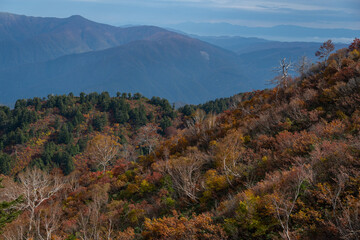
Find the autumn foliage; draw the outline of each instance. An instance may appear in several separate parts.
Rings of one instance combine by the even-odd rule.
[[[198,106],[187,106],[177,113],[166,101],[156,98],[150,100],[143,98],[131,99],[126,95],[111,98],[106,94],[75,97],[52,97],[46,100],[19,101],[15,111],[24,111],[24,126],[2,122],[0,130],[7,136],[1,140],[0,168],[4,176],[1,201],[14,204],[20,212],[3,226],[3,238],[16,239],[165,239],[358,239],[360,235],[360,73],[359,40],[355,39],[348,49],[341,49],[333,53],[332,42],[324,43],[317,54],[324,62],[316,63],[301,72],[299,77],[287,77],[287,82],[270,89],[245,93],[231,99],[223,107],[220,101]],[[26,183],[37,176],[48,183],[42,188],[34,187],[39,194],[26,194]],[[10,110],[1,109],[2,119],[11,118]],[[19,195],[35,200],[35,204],[20,200]],[[215,113],[227,105],[227,110],[217,114],[210,111],[212,105]],[[13,112],[18,118],[22,114]]]

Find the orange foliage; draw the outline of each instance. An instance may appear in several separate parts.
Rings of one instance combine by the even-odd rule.
[[[219,225],[214,223],[209,214],[193,215],[190,219],[183,217],[179,216],[177,212],[173,212],[174,216],[172,217],[166,217],[152,220],[148,219],[145,220],[145,229],[143,235],[145,239],[170,240],[196,239],[201,240],[201,239],[208,240],[223,240],[227,239],[226,234]]]

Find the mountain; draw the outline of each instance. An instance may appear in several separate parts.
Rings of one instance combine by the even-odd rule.
[[[236,54],[195,39],[157,27],[147,26],[139,26],[124,28],[115,27],[90,21],[80,16],[74,16],[64,19],[31,17],[2,13],[0,17],[0,48],[2,52],[0,59],[1,85],[2,84],[0,102],[4,104],[11,104],[18,98],[37,96],[45,96],[50,93],[67,93],[71,91],[75,93],[95,91],[108,91],[112,93],[119,91],[140,92],[149,97],[156,95],[168,98],[172,101],[185,101],[189,103],[198,103],[210,99],[210,96],[227,96],[233,94],[237,91],[249,90],[258,86],[246,84],[246,78],[242,75],[240,61]]]
[[[190,35],[193,37],[221,47],[234,52],[238,54],[245,69],[247,69],[244,74],[248,78],[253,78],[259,82],[264,82],[274,77],[277,74],[272,70],[278,66],[278,62],[282,59],[285,58],[293,63],[294,67],[301,58],[301,57],[306,56],[310,62],[315,63],[317,60],[314,53],[318,50],[321,44],[316,42],[288,42],[272,41],[253,37],[249,38],[236,36],[204,36]],[[335,43],[335,50],[347,47],[347,44],[339,43]]]
[[[248,27],[239,25],[235,25],[227,23],[205,23],[186,22],[177,24],[167,25],[167,27],[180,30],[189,34],[193,34],[205,36],[233,36],[256,37],[280,41],[302,41],[323,42],[329,39],[333,39],[334,41],[345,42],[351,42],[356,37],[360,37],[360,30],[342,29],[313,28],[288,25],[282,25],[271,27]]]
[[[0,13],[0,70],[11,66],[50,60],[65,55],[100,50],[121,45],[134,41],[155,38],[158,33],[165,34],[170,32],[160,28],[147,26],[140,26],[125,28],[121,28],[90,21],[80,16],[72,16],[68,18],[53,18],[31,17],[6,13]]]
[[[50,61],[19,66],[1,71],[2,78],[0,82],[3,87],[0,91],[2,101],[6,103],[12,102],[19,98],[27,98],[33,96],[45,96],[50,93],[58,94],[71,92],[75,93],[97,91],[108,91],[113,94],[117,92],[139,92],[146,96],[150,97],[155,95],[167,98],[171,101],[184,101],[188,103],[198,103],[208,100],[212,96],[220,97],[232,95],[239,91],[250,90],[260,86],[246,80],[242,73],[241,61],[236,54],[195,39],[177,34],[164,34],[154,39],[136,41],[116,47],[104,50],[66,56]]]
[[[281,51],[288,51],[290,55],[294,53],[303,54],[309,54],[309,56],[314,55],[314,54],[321,44],[317,42],[288,42],[267,40],[262,38],[251,37],[229,36],[207,36],[189,35],[192,37],[221,47],[237,53],[241,55],[243,54],[260,51],[264,51],[272,49],[274,51],[280,50]],[[335,43],[336,50],[337,49],[343,48],[348,46],[348,44],[340,43]]]
[[[236,93],[267,87],[266,81],[274,77],[273,69],[281,58],[291,59],[294,63],[302,55],[312,56],[321,44],[315,43],[291,42],[287,43],[254,38],[232,37],[205,37],[186,35],[151,26],[116,27],[90,21],[80,16],[72,16],[68,18],[50,18],[30,17],[0,12],[0,85],[0,104],[13,105],[16,99],[52,94],[74,93],[98,91],[107,91],[114,95],[117,91],[140,92],[148,97],[156,95],[167,98],[172,102],[179,102],[197,104],[218,97],[227,97]]]

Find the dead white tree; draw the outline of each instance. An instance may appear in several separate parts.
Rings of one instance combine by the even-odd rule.
[[[108,227],[107,225],[105,233],[101,228],[106,224],[101,221],[101,213],[102,209],[108,201],[108,192],[110,185],[106,184],[104,185],[96,185],[90,190],[92,191],[91,202],[85,207],[79,211],[78,219],[78,223],[80,230],[81,235],[80,238],[84,240],[90,239],[95,240],[105,239],[108,234],[112,232],[112,224],[110,221]]]
[[[119,153],[121,145],[114,139],[107,135],[99,134],[93,138],[89,143],[87,149],[87,151],[91,158],[96,162],[98,166],[102,167],[104,174],[106,170],[106,168],[116,156]]]
[[[244,147],[244,138],[240,130],[231,130],[223,139],[216,143],[216,149],[215,160],[218,166],[222,166],[222,170],[229,184],[232,185],[234,181],[236,181],[240,179],[245,181],[244,183],[246,187],[250,187],[254,184],[256,177],[254,170],[255,163],[256,159],[254,152],[250,149]]]
[[[242,94],[236,94],[238,95],[234,95],[231,99],[230,109],[237,109],[239,106],[239,102],[240,104],[243,100],[244,102],[244,95]]]
[[[346,185],[350,178],[349,171],[342,167],[341,166],[336,175],[337,176],[333,179],[336,184],[332,187],[328,184],[324,184],[323,190],[320,196],[324,199],[331,204],[332,210],[332,214],[329,214],[328,219],[330,223],[338,230],[340,234],[342,239],[360,239],[360,194],[356,197],[346,197],[341,200],[341,195],[345,189]]]
[[[189,198],[193,201],[197,201],[198,197],[196,195],[199,189],[201,173],[201,169],[205,162],[206,158],[204,154],[198,151],[196,147],[190,147],[187,152],[185,156],[178,157],[174,158],[166,159],[165,162],[160,169],[171,176],[174,186],[178,194]]]
[[[28,168],[25,172],[20,173],[18,177],[19,181],[18,183],[11,183],[7,186],[4,194],[7,198],[12,200],[16,199],[22,195],[23,201],[18,206],[21,210],[28,211],[29,215],[29,221],[27,233],[28,237],[32,236],[36,230],[36,221],[39,221],[35,218],[41,217],[37,213],[37,209],[44,203],[52,197],[57,193],[63,188],[64,184],[60,177],[61,176],[54,176],[44,172],[36,168],[32,169]]]
[[[273,195],[270,197],[272,204],[274,208],[275,214],[283,230],[282,235],[283,239],[291,240],[291,226],[290,228],[291,214],[292,214],[298,198],[300,194],[302,185],[306,181],[312,182],[312,171],[309,165],[302,164],[294,168],[288,172],[281,174],[275,174],[271,176],[272,180],[274,180],[275,188]],[[283,178],[287,178],[286,186],[280,185],[277,183]]]
[[[229,134],[228,134],[220,145],[221,151],[218,152],[218,157],[222,160],[223,170],[228,181],[230,185],[231,183],[229,176],[230,177],[241,177],[243,173],[242,169],[241,156],[243,146],[243,142],[242,135],[238,132],[234,132]]]
[[[186,126],[190,135],[195,136],[201,132],[201,123],[205,120],[206,116],[206,115],[205,111],[201,109],[197,109],[190,119],[188,119],[185,123]]]
[[[284,87],[285,89],[288,85],[289,75],[289,71],[293,70],[293,64],[291,61],[287,62],[286,58],[284,58],[279,61],[279,66],[275,67],[273,71],[279,74],[269,82],[271,83],[269,84],[273,84],[279,87]]]
[[[126,161],[131,162],[135,162],[137,158],[138,154],[137,156],[136,148],[132,145],[134,144],[125,143],[123,146],[122,150],[120,154],[120,157],[125,159]]]
[[[307,56],[303,56],[301,57],[300,57],[298,61],[295,65],[296,72],[297,71],[300,75],[301,76],[305,76],[309,69],[311,65],[311,61]]]
[[[52,204],[46,208],[41,209],[38,214],[39,214],[39,216],[36,220],[36,224],[37,236],[39,239],[45,240],[51,240],[54,232],[59,228],[59,224],[61,212],[61,207],[59,202],[57,202]]]
[[[136,142],[138,145],[143,147],[147,149],[149,154],[151,154],[156,146],[159,140],[159,136],[157,133],[157,132],[160,128],[155,124],[154,123],[150,123],[142,127],[137,131]]]
[[[278,74],[272,79],[268,81],[270,85],[275,85],[276,89],[277,89],[276,94],[276,100],[278,96],[279,89],[287,88],[289,84],[289,71],[293,70],[293,65],[290,60],[288,63],[286,60],[286,58],[284,58],[280,60],[279,65],[272,70]]]

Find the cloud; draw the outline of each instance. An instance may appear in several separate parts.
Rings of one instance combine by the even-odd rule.
[[[344,0],[340,1],[328,0],[319,0],[315,1],[311,0],[296,1],[280,0],[276,1],[266,0],[156,0],[147,2],[161,2],[164,4],[174,3],[188,5],[193,5],[205,7],[227,8],[232,9],[238,9],[250,11],[280,11],[284,9],[299,11],[333,11],[354,12],[360,9],[355,7],[360,5],[356,0]]]
[[[226,22],[241,25],[272,26],[282,24],[347,28],[359,28],[360,16],[358,12],[360,8],[360,0],[260,0],[60,0],[0,0],[0,5],[3,10],[11,12],[36,16],[50,16],[65,17],[76,14],[82,15],[93,20],[115,25],[130,24],[149,24],[158,25],[173,24],[183,22]]]
[[[291,11],[335,11],[354,14],[358,12],[360,7],[360,1],[356,0],[315,0],[290,1],[288,0],[277,0],[273,1],[269,0],[69,0],[67,1],[80,2],[89,2],[119,4],[129,4],[133,5],[138,4],[144,4],[150,6],[168,6],[176,4],[182,6],[193,6],[203,8],[217,8],[236,9],[249,11],[266,12],[278,12],[286,10]]]

